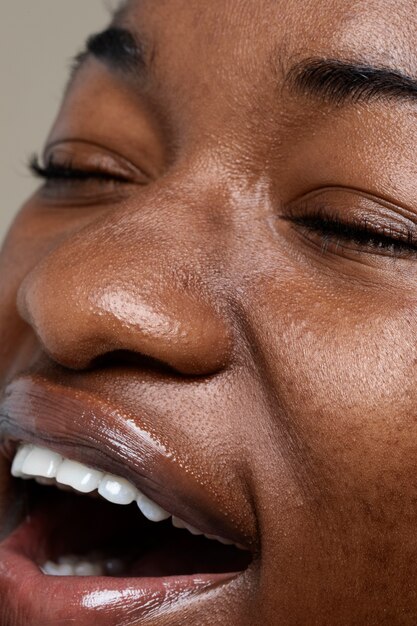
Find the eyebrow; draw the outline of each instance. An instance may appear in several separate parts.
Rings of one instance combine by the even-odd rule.
[[[101,61],[113,69],[137,78],[145,75],[148,71],[146,49],[144,42],[142,41],[130,31],[122,27],[111,26],[105,30],[89,37],[84,51],[75,57],[72,70],[72,79],[85,63],[87,59],[93,57]]]
[[[292,67],[285,77],[285,81],[292,89],[311,97],[317,98],[339,107],[351,103],[367,103],[380,100],[417,102],[417,80],[395,69],[335,58],[322,58],[312,57],[303,60]],[[94,57],[114,69],[136,78],[145,76],[149,71],[145,43],[136,36],[128,29],[116,26],[111,26],[105,30],[93,35],[88,38],[85,51],[76,57],[72,74],[75,74],[89,57]]]
[[[407,101],[417,103],[417,80],[395,69],[358,63],[347,60],[328,58],[308,58],[293,66],[288,73],[285,80],[291,88],[308,96],[317,98],[334,105],[339,106],[351,103],[367,103],[375,101]]]

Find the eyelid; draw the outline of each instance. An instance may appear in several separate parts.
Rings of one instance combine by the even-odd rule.
[[[124,177],[114,173],[109,173],[104,171],[96,170],[79,169],[74,167],[71,163],[65,163],[59,164],[52,160],[44,165],[41,164],[36,154],[31,157],[29,164],[29,169],[34,176],[45,180],[47,184],[59,181],[73,181],[84,182],[93,180],[110,181],[122,183],[130,182]]]
[[[412,225],[408,222],[397,221],[394,216],[390,218],[373,215],[368,212],[363,212],[356,209],[349,212],[345,212],[330,205],[322,203],[311,206],[303,203],[298,206],[296,211],[289,210],[282,218],[289,220],[295,223],[300,220],[313,222],[314,219],[333,224],[341,229],[354,229],[368,232],[372,234],[388,237],[407,237],[412,235]],[[415,226],[416,232],[416,240],[417,238],[417,226]]]
[[[360,214],[370,208],[369,214],[370,218],[375,218],[375,207],[378,211],[378,220],[385,216],[390,219],[394,216],[404,223],[414,223],[417,227],[417,206],[411,207],[404,202],[398,201],[394,198],[389,198],[384,194],[379,195],[374,191],[359,188],[334,185],[330,185],[311,190],[285,204],[285,210],[288,211],[296,210],[298,206],[311,206],[312,203],[325,204],[330,207],[334,205],[340,210],[346,210],[350,211],[353,209]]]
[[[380,254],[387,256],[417,256],[417,214],[414,221],[405,217],[403,209],[392,204],[388,209],[386,203],[381,203],[376,199],[351,190],[333,189],[320,193],[309,194],[285,207],[281,218],[292,223],[295,228],[303,231],[307,239],[321,238],[321,249],[324,253],[330,246],[359,253]]]
[[[150,181],[148,176],[138,166],[119,155],[101,146],[82,141],[68,141],[56,142],[44,151],[43,164],[32,160],[29,166],[33,173],[43,179],[43,183],[38,190],[38,197],[41,202],[54,206],[81,207],[103,205],[115,205],[126,200],[135,189],[146,186]]]
[[[392,232],[397,228],[399,233],[417,228],[417,207],[407,207],[400,203],[394,203],[367,191],[346,187],[329,186],[314,190],[284,205],[283,213],[292,217],[319,209],[324,207],[327,215],[336,219],[346,218],[350,222],[362,222],[366,221],[368,225],[381,231],[385,227]]]
[[[95,143],[84,140],[76,139],[67,139],[60,141],[56,141],[46,147],[43,153],[42,161],[46,166],[52,162],[57,165],[84,172],[101,173],[110,177],[123,179],[132,183],[145,184],[150,182],[151,177],[142,166],[134,163],[123,156],[108,148]]]

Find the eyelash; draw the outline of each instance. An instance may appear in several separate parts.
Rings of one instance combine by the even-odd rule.
[[[44,180],[48,183],[85,183],[94,180],[100,182],[124,183],[128,182],[123,176],[103,171],[82,169],[74,167],[70,160],[64,163],[56,163],[52,157],[47,161],[45,165],[41,165],[38,155],[34,154],[29,161],[29,171],[36,177]]]
[[[343,220],[338,216],[332,215],[330,210],[326,208],[319,208],[307,215],[293,216],[282,216],[285,220],[302,229],[307,233],[319,235],[322,239],[321,249],[322,253],[326,252],[330,244],[336,248],[347,243],[355,244],[359,248],[375,251],[379,250],[389,252],[395,256],[404,256],[417,253],[417,239],[414,233],[408,228],[404,228],[404,232],[400,234],[389,228],[384,229],[370,226],[368,221],[364,219],[355,224]]]

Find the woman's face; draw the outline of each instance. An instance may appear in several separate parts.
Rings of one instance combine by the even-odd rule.
[[[91,41],[75,72],[37,170],[48,180],[21,210],[0,256],[1,481],[0,610],[2,625],[115,624],[415,624],[417,612],[417,384],[417,116],[416,6],[414,0],[225,1],[137,0],[116,16],[113,29]],[[114,480],[116,490],[133,486],[168,512],[203,532],[240,544],[240,549],[193,535],[166,522],[148,523],[137,509],[71,493],[10,477],[10,464],[22,443],[35,445],[32,463],[19,472],[45,478],[54,462],[38,446],[80,463],[72,473],[90,468],[128,480]],[[108,576],[66,577],[49,575],[68,556],[87,561]],[[108,560],[118,558],[113,573]]]

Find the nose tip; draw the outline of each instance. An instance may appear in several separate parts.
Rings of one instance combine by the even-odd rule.
[[[160,271],[157,277],[150,275],[149,268],[126,276],[120,280],[121,268],[113,267],[111,273],[100,268],[100,261],[96,258],[93,264],[87,265],[81,260],[76,264],[68,262],[68,256],[63,251],[51,255],[28,275],[19,290],[18,307],[21,315],[33,328],[45,352],[58,364],[71,369],[81,370],[90,367],[98,358],[117,351],[126,351],[151,358],[184,375],[209,375],[225,367],[230,357],[231,345],[231,332],[225,316],[217,309],[215,295],[196,287],[195,280],[179,281],[175,272]]]

